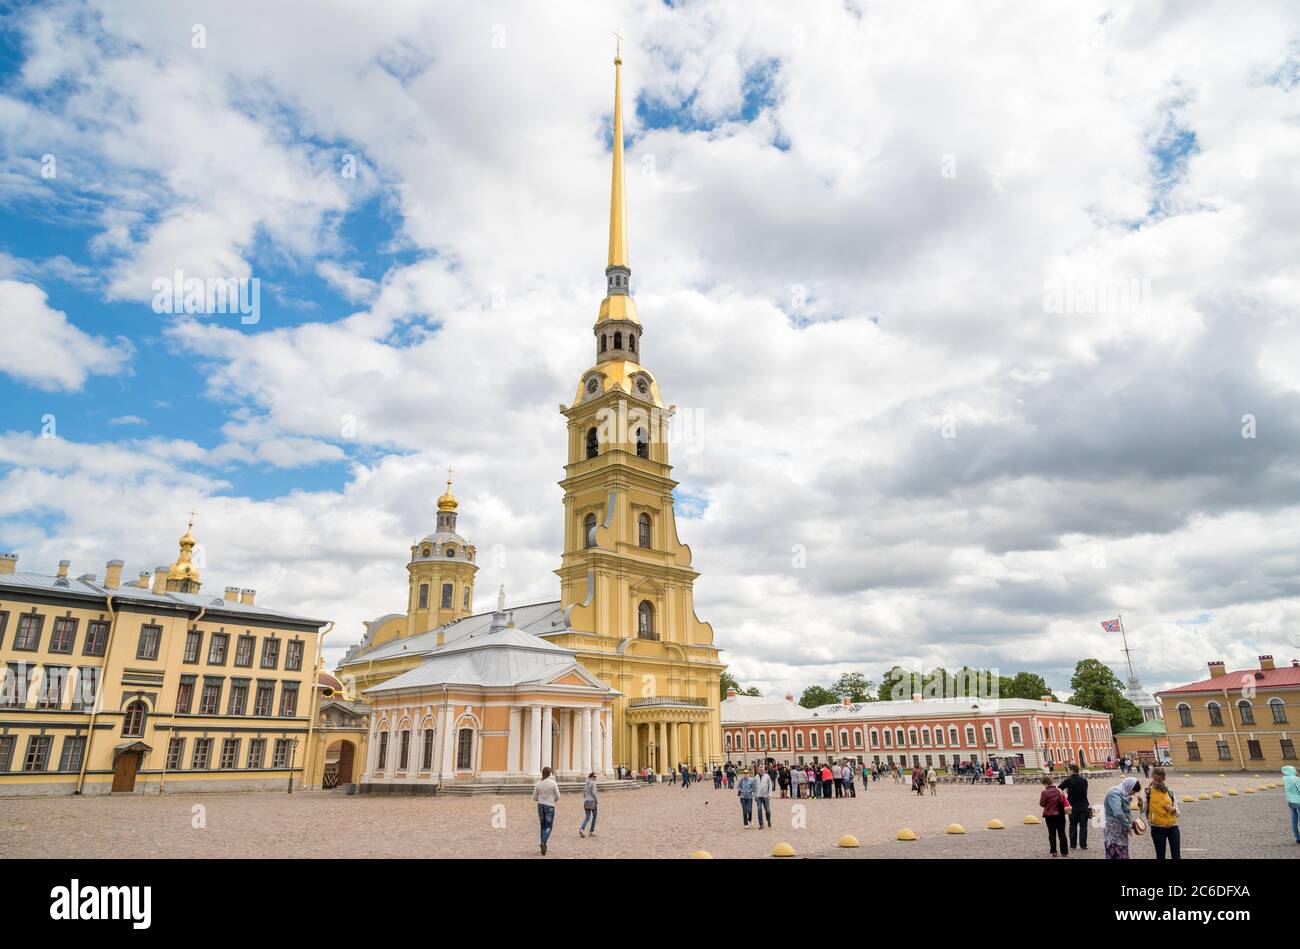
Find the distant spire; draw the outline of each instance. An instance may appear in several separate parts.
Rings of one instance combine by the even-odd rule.
[[[497,608],[493,615],[489,629],[489,633],[498,632],[507,628],[509,624],[507,615],[505,609],[505,598],[504,583],[499,587]]]
[[[501,584],[499,588],[498,597],[498,603],[497,612],[504,612],[505,608],[505,597],[504,584]]]

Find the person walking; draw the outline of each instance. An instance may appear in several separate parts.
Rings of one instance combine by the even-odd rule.
[[[832,769],[829,762],[823,764],[821,771],[821,786],[823,799],[830,799],[834,792],[832,788],[834,777]]]
[[[1138,778],[1128,777],[1122,780],[1120,784],[1109,789],[1104,799],[1103,808],[1105,821],[1104,825],[1103,838],[1106,859],[1129,859],[1129,838],[1135,826],[1130,810],[1130,799],[1140,791],[1141,786]]]
[[[932,766],[927,766],[925,773],[925,780],[931,796],[937,796],[938,775]]]
[[[1288,803],[1291,817],[1293,834],[1296,843],[1300,845],[1300,780],[1297,776],[1296,766],[1286,765],[1281,767],[1285,796]]]
[[[1088,799],[1088,780],[1081,774],[1078,764],[1071,764],[1070,769],[1071,774],[1057,786],[1066,794],[1069,805],[1068,821],[1070,846],[1087,851],[1087,834],[1091,812],[1091,808]]]
[[[1164,860],[1167,845],[1171,859],[1180,860],[1180,829],[1178,825],[1179,809],[1175,796],[1166,784],[1166,773],[1164,768],[1158,767],[1152,771],[1152,783],[1147,787],[1142,810],[1150,827],[1151,837],[1158,860]]]
[[[531,798],[537,804],[540,829],[540,853],[546,855],[548,842],[554,822],[556,808],[560,795],[558,784],[552,776],[552,769],[548,766],[542,769],[541,779],[535,783]]]
[[[597,812],[597,785],[596,774],[593,770],[587,777],[583,791],[583,802],[584,816],[579,831],[580,837],[587,837],[586,829],[590,820],[590,836],[594,837],[596,832]]]
[[[1050,856],[1054,859],[1057,855],[1057,846],[1059,839],[1061,857],[1068,857],[1069,849],[1066,836],[1065,823],[1065,806],[1067,800],[1063,794],[1054,784],[1050,775],[1044,774],[1041,779],[1043,789],[1040,793],[1039,803],[1049,836]]]
[[[754,779],[750,777],[747,769],[743,769],[737,784],[737,793],[741,803],[743,824],[745,828],[749,828],[752,818],[753,800],[755,788]]]
[[[919,766],[914,764],[911,774],[911,784],[912,790],[920,796],[924,794],[924,775]]]
[[[754,797],[755,808],[757,815],[758,825],[761,830],[764,826],[764,818],[766,814],[767,828],[771,830],[771,816],[770,801],[772,790],[771,776],[764,768],[760,766],[755,782]]]
[[[842,768],[838,761],[832,763],[831,767],[831,771],[834,791],[833,792],[835,798],[843,798],[842,772]]]
[[[805,796],[804,793],[807,783],[807,775],[802,766],[797,766],[793,769],[791,777],[794,789],[794,795],[795,799],[801,799]]]
[[[846,762],[843,768],[842,776],[847,796],[852,798],[856,798],[855,778],[854,768],[852,762]]]

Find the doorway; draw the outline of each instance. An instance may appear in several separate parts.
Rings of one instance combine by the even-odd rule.
[[[139,768],[140,756],[139,751],[125,751],[119,755],[115,763],[111,792],[130,792],[134,790],[136,777]]]

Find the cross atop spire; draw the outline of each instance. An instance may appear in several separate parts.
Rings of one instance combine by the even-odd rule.
[[[616,40],[616,58],[615,60],[616,64],[621,62],[621,35],[616,28],[613,34]]]

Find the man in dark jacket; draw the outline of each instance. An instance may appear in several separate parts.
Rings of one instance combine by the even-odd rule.
[[[1071,847],[1077,847],[1082,850],[1087,850],[1087,835],[1090,813],[1090,806],[1088,800],[1088,780],[1081,775],[1079,766],[1071,763],[1069,776],[1058,785],[1059,789],[1065,793],[1071,809],[1069,816],[1069,838]]]

